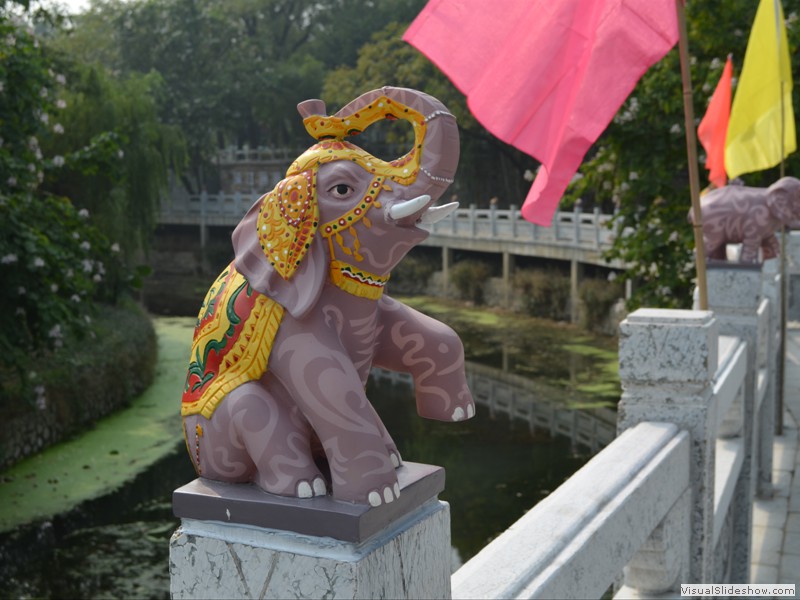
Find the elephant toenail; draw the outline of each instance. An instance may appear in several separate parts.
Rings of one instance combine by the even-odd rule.
[[[384,500],[387,504],[393,501],[394,497],[392,493],[392,489],[390,487],[386,487],[384,490]]]
[[[399,457],[396,453],[392,452],[390,455],[391,461],[394,467],[396,468],[400,467],[401,462]]]
[[[452,416],[452,420],[455,421],[460,421],[464,419],[464,411],[461,407],[457,407],[453,413]]]
[[[467,408],[467,418],[472,418],[475,414],[475,408],[473,404],[469,404]]]
[[[318,477],[314,479],[313,484],[313,488],[314,496],[323,496],[327,494],[327,488],[325,483],[323,479]]]
[[[394,493],[396,498],[399,498],[400,496],[400,492],[399,483],[395,483],[394,486]]]
[[[381,505],[382,501],[380,494],[376,491],[369,492],[368,498],[369,504],[374,507]]]
[[[301,481],[297,487],[297,496],[300,498],[309,498],[313,495],[311,487],[307,481]]]

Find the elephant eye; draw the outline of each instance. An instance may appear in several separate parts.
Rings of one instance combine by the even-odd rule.
[[[329,189],[329,193],[336,198],[341,199],[347,198],[354,192],[354,188],[346,184],[341,183],[336,185]]]

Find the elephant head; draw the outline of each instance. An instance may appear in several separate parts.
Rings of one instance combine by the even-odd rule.
[[[257,290],[280,302],[296,317],[302,317],[315,305],[322,287],[329,275],[329,261],[349,263],[383,279],[408,251],[428,234],[416,226],[420,220],[436,221],[444,217],[457,207],[455,203],[442,207],[432,207],[453,180],[459,157],[459,138],[455,119],[438,100],[419,91],[401,88],[385,87],[364,94],[331,116],[325,116],[325,105],[319,100],[310,100],[297,105],[307,130],[318,142],[295,160],[278,186],[256,202],[235,230],[233,237],[237,268]],[[414,129],[414,144],[407,154],[389,163],[375,157],[343,139],[358,134],[374,123],[383,119],[408,121]]]
[[[284,179],[252,206],[233,233],[235,259],[211,287],[198,318],[182,405],[187,446],[199,475],[230,482],[253,482],[272,493],[304,497],[326,494],[329,488],[337,499],[376,505],[396,499],[400,493],[395,469],[401,466],[399,451],[366,397],[366,381],[373,364],[413,375],[418,414],[430,418],[455,422],[474,416],[474,403],[465,379],[463,346],[451,328],[390,298],[383,292],[392,267],[428,233],[417,226],[423,221],[436,222],[458,205],[433,206],[455,176],[459,146],[455,119],[438,100],[415,90],[385,87],[363,95],[330,117],[319,99],[299,104],[307,131],[318,141],[292,163]],[[414,128],[414,144],[407,154],[393,161],[380,160],[345,140],[382,119],[404,119]]]

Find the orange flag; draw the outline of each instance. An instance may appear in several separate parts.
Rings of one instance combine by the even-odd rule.
[[[733,68],[731,57],[729,56],[717,86],[711,98],[706,112],[698,128],[698,137],[707,154],[705,166],[709,171],[709,181],[716,187],[723,187],[728,182],[725,167],[725,145],[731,107],[731,93]]]

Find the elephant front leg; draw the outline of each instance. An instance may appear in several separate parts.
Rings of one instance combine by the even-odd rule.
[[[329,339],[302,332],[292,333],[284,326],[276,341],[270,360],[270,373],[279,379],[315,431],[323,447],[330,469],[333,496],[337,499],[375,506],[393,501],[400,493],[394,462],[384,439],[382,426],[378,424],[377,417],[366,396],[362,382],[350,358]]]
[[[384,295],[379,302],[380,312],[379,319],[380,329],[374,364],[391,370],[410,373],[414,381],[418,415],[428,418],[446,421],[462,421],[475,415],[474,402],[466,381],[463,345],[457,334],[448,326],[405,305]]]

